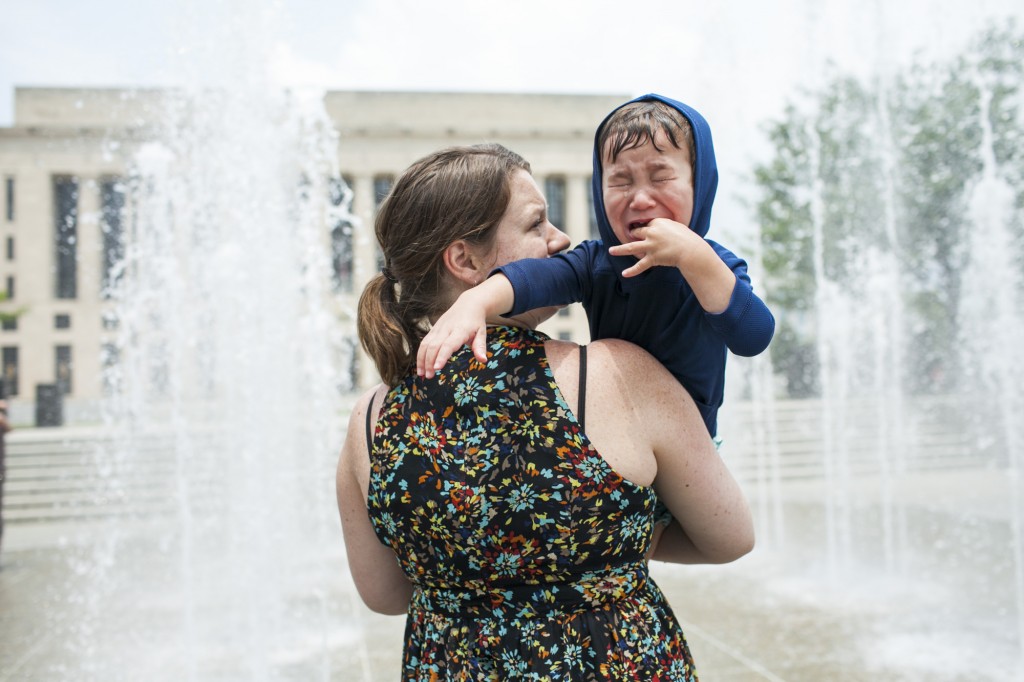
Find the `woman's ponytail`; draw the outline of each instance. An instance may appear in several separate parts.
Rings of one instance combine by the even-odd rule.
[[[462,239],[481,245],[490,243],[509,202],[509,180],[516,170],[530,171],[529,164],[520,156],[497,144],[444,148],[412,164],[398,179],[379,208],[375,220],[375,234],[387,264],[382,272],[369,281],[359,299],[357,325],[361,344],[374,361],[384,383],[392,387],[413,371],[418,348],[430,325],[451,303],[452,291],[442,256],[450,244]]]

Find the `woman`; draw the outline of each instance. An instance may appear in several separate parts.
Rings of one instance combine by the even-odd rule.
[[[415,376],[416,349],[427,328],[461,292],[482,282],[494,267],[519,258],[548,256],[569,246],[567,237],[547,221],[545,201],[523,159],[497,144],[441,150],[413,164],[396,183],[377,216],[376,233],[386,258],[385,270],[366,287],[359,304],[359,335],[385,382],[360,398],[352,414],[337,473],[337,491],[350,569],[361,598],[375,612],[407,615],[403,679],[696,680],[693,663],[678,622],[647,570],[647,558],[679,562],[729,562],[749,552],[754,541],[750,513],[740,489],[718,457],[693,402],[673,377],[644,351],[621,340],[604,340],[585,347],[549,339],[533,328],[554,310],[540,311],[493,329],[488,336],[488,363],[481,363],[464,347],[433,380]],[[659,493],[673,518],[655,531],[655,508]]]

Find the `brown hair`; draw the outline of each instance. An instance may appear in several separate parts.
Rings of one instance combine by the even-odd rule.
[[[643,146],[648,142],[659,151],[663,150],[654,142],[658,130],[664,131],[675,149],[683,149],[682,144],[686,144],[690,155],[691,167],[694,163],[696,151],[691,125],[678,110],[662,102],[654,100],[646,100],[628,104],[615,111],[604,123],[598,137],[598,143],[602,161],[606,158],[614,162],[619,154],[624,150]],[[606,151],[606,144],[611,141],[611,148]]]
[[[358,307],[358,331],[361,343],[373,360],[384,383],[392,387],[413,369],[419,344],[429,327],[431,318],[443,312],[451,303],[445,298],[447,278],[442,254],[449,245],[461,239],[486,247],[492,241],[510,200],[510,177],[519,169],[530,172],[530,165],[521,157],[497,143],[442,149],[414,162],[398,179],[379,209],[375,222],[375,233],[385,258],[384,271],[371,279],[360,296]]]

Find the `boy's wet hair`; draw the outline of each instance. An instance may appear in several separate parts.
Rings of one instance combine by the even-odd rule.
[[[599,134],[598,143],[603,158],[614,162],[622,151],[643,146],[649,143],[660,152],[665,151],[654,142],[658,131],[664,131],[669,140],[675,148],[682,149],[685,143],[689,152],[691,165],[694,163],[696,151],[691,126],[684,116],[674,108],[660,101],[648,100],[628,104],[615,111],[604,124]]]

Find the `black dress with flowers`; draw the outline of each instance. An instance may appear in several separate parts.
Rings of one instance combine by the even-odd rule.
[[[369,514],[379,539],[394,549],[403,569],[415,586],[407,620],[403,680],[697,680],[684,636],[661,592],[649,576],[645,557],[652,531],[656,498],[654,490],[622,479],[592,447],[554,381],[545,353],[543,333],[507,327],[490,328],[487,364],[480,364],[466,347],[431,381],[411,376],[390,391],[372,434]]]

